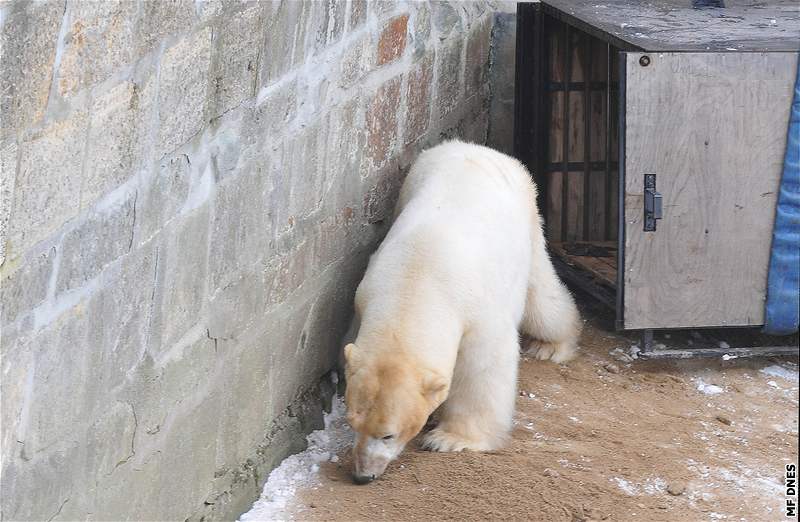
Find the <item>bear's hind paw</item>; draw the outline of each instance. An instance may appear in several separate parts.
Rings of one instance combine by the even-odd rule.
[[[466,450],[473,451],[489,451],[494,449],[491,444],[473,440],[437,427],[428,433],[423,437],[422,444],[423,449],[440,452],[457,452]]]
[[[573,359],[576,354],[576,348],[568,343],[552,343],[531,339],[524,351],[525,354],[533,355],[538,360],[550,360],[555,363],[559,364],[567,362]]]

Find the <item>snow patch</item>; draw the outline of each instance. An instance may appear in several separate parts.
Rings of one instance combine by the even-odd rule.
[[[624,492],[630,496],[636,496],[641,494],[652,495],[663,493],[667,488],[668,484],[663,478],[657,477],[648,477],[643,484],[636,484],[629,482],[623,478],[615,477],[611,480]]]
[[[702,379],[694,379],[694,381],[697,386],[697,390],[706,395],[714,395],[722,393],[725,390],[717,385],[705,383]]]
[[[624,479],[619,477],[615,477],[612,479],[622,491],[631,496],[638,495],[639,491],[638,487]]]
[[[338,453],[353,443],[353,433],[346,421],[344,400],[340,397],[334,397],[331,412],[324,417],[325,429],[315,431],[307,436],[308,447],[305,451],[288,457],[275,469],[271,472],[260,497],[248,512],[239,517],[240,522],[287,519],[284,511],[299,489],[320,485],[318,474],[321,462],[338,462]]]
[[[791,370],[782,366],[776,365],[772,365],[761,369],[760,372],[766,375],[783,379],[797,384],[800,377],[800,375],[797,370]]]

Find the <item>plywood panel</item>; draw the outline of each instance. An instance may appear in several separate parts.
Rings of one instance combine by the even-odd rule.
[[[550,162],[561,162],[563,154],[563,130],[564,120],[563,115],[564,109],[563,105],[564,101],[564,93],[560,92],[552,92],[550,95],[550,127],[548,143],[549,143],[549,153],[548,157]]]
[[[589,221],[588,239],[593,241],[605,239],[605,219],[606,191],[605,172],[601,171],[599,172],[592,172],[590,178],[590,190]]]
[[[562,233],[561,204],[562,205],[561,187],[562,175],[559,171],[550,174],[548,186],[548,196],[547,205],[548,211],[545,222],[547,236],[550,241],[560,241]]]
[[[583,162],[584,158],[584,135],[585,137],[584,98],[583,93],[579,91],[574,91],[570,93],[568,100],[568,127],[569,131],[568,142],[568,157],[570,162]]]
[[[566,232],[566,240],[573,241],[583,239],[583,230],[584,186],[583,182],[585,173],[572,171],[567,175],[567,216],[566,221],[567,225]]]
[[[550,76],[551,81],[563,81],[563,54],[564,50],[563,39],[563,24],[556,22],[550,22],[550,26],[548,32],[548,41],[550,52]]]
[[[695,53],[651,54],[649,67],[639,65],[639,53],[629,53],[626,62],[626,104],[624,325],[628,329],[649,328],[752,325],[762,324],[772,226],[786,140],[787,125],[797,61],[797,53]],[[664,214],[656,232],[643,232],[643,174],[656,173],[658,190],[663,194]]]

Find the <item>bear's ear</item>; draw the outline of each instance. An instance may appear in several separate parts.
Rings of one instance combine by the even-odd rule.
[[[436,372],[428,372],[423,379],[423,395],[427,398],[429,402],[438,406],[440,404],[444,401],[447,395],[449,386],[447,380]]]

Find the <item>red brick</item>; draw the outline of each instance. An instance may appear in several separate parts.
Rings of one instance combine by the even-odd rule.
[[[367,108],[366,120],[368,153],[374,165],[381,165],[390,155],[392,146],[397,136],[398,113],[400,104],[401,84],[401,77],[396,77],[381,86]]]
[[[392,19],[386,26],[381,34],[378,44],[378,59],[377,64],[382,65],[390,62],[401,56],[405,49],[407,37],[407,31],[408,15],[403,15]]]

